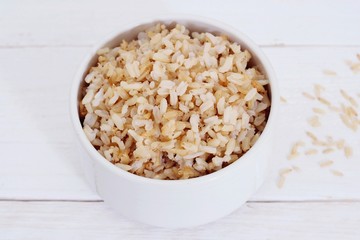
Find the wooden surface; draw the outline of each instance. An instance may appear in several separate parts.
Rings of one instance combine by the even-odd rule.
[[[189,229],[182,229],[176,230],[155,228],[132,222],[122,218],[112,212],[104,203],[93,202],[0,202],[1,217],[8,220],[1,221],[2,238],[7,239],[101,239],[127,239],[131,240],[144,239],[211,239],[215,240],[222,239],[351,239],[355,240],[359,239],[360,230],[358,226],[360,222],[359,218],[360,202],[350,204],[342,202],[316,203],[294,203],[290,204],[285,202],[271,203],[246,203],[243,207],[227,217],[213,223]]]
[[[313,94],[314,83],[326,87],[323,96],[335,105],[346,102],[338,90],[343,89],[360,104],[360,75],[350,70],[345,61],[360,62],[355,55],[360,52],[359,14],[360,1],[288,1],[280,0],[243,2],[233,1],[130,1],[40,1],[1,1],[0,6],[0,229],[0,239],[215,239],[360,239],[360,129],[356,132],[352,131],[343,124],[337,113],[330,111],[319,102],[310,100],[301,95],[304,91]],[[282,103],[269,176],[264,185],[251,199],[248,203],[231,215],[214,223],[192,229],[174,230],[155,228],[131,222],[112,212],[96,193],[92,192],[84,181],[70,121],[68,105],[70,87],[74,73],[85,55],[92,45],[116,29],[120,25],[139,17],[173,13],[197,14],[217,19],[232,25],[247,34],[261,46],[273,65],[278,77],[281,96],[287,100]],[[304,150],[312,148],[305,131],[311,131],[320,137],[331,136],[335,139],[344,139],[353,150],[353,156],[347,159],[341,150],[330,154],[304,155]],[[307,120],[314,115],[312,107],[320,107],[326,110],[326,114],[320,117],[321,126],[317,128],[310,126]],[[283,188],[278,188],[279,170],[294,166],[300,169],[287,175]],[[306,145],[299,148],[300,156],[292,160],[286,160],[292,146],[298,140],[304,141]],[[319,167],[320,161],[330,160],[335,163],[329,167]],[[332,170],[341,171],[343,176],[333,175]],[[337,73],[329,75],[329,70]]]

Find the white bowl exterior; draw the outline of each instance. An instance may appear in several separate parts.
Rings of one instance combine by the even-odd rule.
[[[156,226],[176,228],[200,225],[213,221],[230,213],[242,205],[259,187],[263,183],[271,151],[272,139],[271,135],[275,127],[275,116],[279,98],[277,91],[275,75],[268,61],[257,46],[244,35],[224,24],[193,16],[171,16],[142,20],[119,29],[120,34],[110,37],[108,42],[97,45],[84,62],[75,78],[71,99],[71,109],[72,119],[82,150],[84,168],[88,180],[105,202],[124,216],[134,220]],[[78,115],[77,104],[79,87],[88,69],[96,61],[94,57],[96,50],[106,46],[114,47],[122,39],[133,39],[139,31],[144,30],[158,21],[167,24],[174,22],[183,24],[192,31],[207,31],[215,33],[222,33],[228,35],[232,41],[236,41],[244,48],[251,52],[256,63],[260,64],[263,71],[270,80],[272,107],[266,128],[254,146],[237,161],[223,169],[209,175],[187,180],[157,180],[144,178],[124,171],[111,164],[98,153],[87,139],[82,130]]]
[[[116,172],[110,171],[105,165],[93,160],[91,156],[84,150],[82,162],[85,163],[87,169],[85,170],[91,185],[110,207],[128,218],[137,221],[156,226],[174,228],[190,227],[207,223],[228,215],[247,201],[263,182],[270,150],[270,143],[266,149],[256,154],[246,161],[243,161],[239,169],[234,168],[229,172],[209,181],[189,183],[185,180],[180,184],[155,184],[152,182],[144,182],[140,183],[129,179],[120,177]]]

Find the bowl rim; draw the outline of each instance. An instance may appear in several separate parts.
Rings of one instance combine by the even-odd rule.
[[[279,103],[277,80],[275,73],[269,61],[260,48],[246,35],[235,28],[223,22],[205,17],[185,14],[175,14],[173,15],[162,15],[151,17],[146,17],[137,19],[126,24],[122,24],[117,27],[121,30],[114,31],[99,42],[93,45],[92,49],[88,53],[83,59],[79,67],[74,76],[70,96],[70,115],[72,124],[78,139],[92,159],[86,161],[91,161],[95,160],[105,168],[111,172],[130,181],[148,184],[169,185],[173,186],[187,184],[200,184],[206,182],[213,181],[231,172],[241,168],[245,161],[251,161],[255,151],[259,151],[264,141],[270,134],[275,125],[275,119]],[[271,107],[265,128],[256,142],[251,148],[238,159],[229,165],[212,173],[197,177],[188,179],[166,180],[149,178],[137,175],[124,170],[116,166],[104,158],[93,146],[84,133],[82,127],[78,114],[78,96],[79,88],[83,79],[84,72],[88,70],[88,66],[92,58],[96,55],[96,51],[104,46],[109,42],[117,38],[120,34],[125,33],[138,26],[146,24],[161,22],[170,21],[176,22],[181,21],[186,21],[203,24],[223,30],[225,34],[231,34],[235,36],[243,42],[252,55],[256,55],[266,74],[269,82],[271,93]]]

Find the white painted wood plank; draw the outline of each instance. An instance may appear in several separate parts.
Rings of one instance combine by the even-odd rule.
[[[38,48],[0,49],[0,110],[0,161],[2,166],[0,170],[0,199],[58,199],[81,200],[99,200],[98,196],[90,191],[80,176],[81,168],[68,113],[68,94],[73,74],[88,48]],[[360,48],[340,47],[325,47],[317,48],[310,47],[306,48],[264,48],[278,75],[281,95],[289,102],[281,105],[277,141],[274,145],[275,153],[272,159],[270,173],[265,185],[252,199],[253,201],[274,200],[320,200],[343,199],[360,199],[360,193],[358,189],[360,162],[359,140],[358,135],[353,133],[343,126],[337,115],[329,114],[322,116],[323,126],[315,131],[320,135],[333,135],[338,138],[345,138],[354,147],[354,157],[346,160],[343,155],[338,153],[331,156],[303,157],[290,161],[286,160],[291,144],[300,139],[305,139],[304,130],[310,129],[305,120],[312,116],[310,104],[301,94],[302,91],[312,91],[313,83],[320,83],[327,87],[326,97],[336,102],[340,101],[339,88],[343,88],[353,95],[360,92],[360,75],[354,75],[343,62],[347,59],[354,60],[355,54],[360,52]],[[301,167],[301,172],[289,175],[283,189],[278,189],[276,185],[279,168],[295,165]],[[344,172],[344,177],[333,176],[328,169],[323,169],[318,166],[318,162],[328,157],[335,161],[333,168]],[[336,71],[338,76],[325,76],[322,72],[323,68]]]
[[[85,200],[100,200],[97,194],[91,191],[87,183],[82,177],[80,158],[76,148],[70,144],[51,144],[44,142],[42,143],[19,143],[1,144],[0,161],[2,165],[0,173],[0,199],[54,199]]]
[[[81,60],[85,49],[79,48],[56,49],[50,48],[36,48],[32,49],[1,49],[0,54],[0,81],[1,85],[0,92],[0,133],[0,160],[1,164],[0,177],[0,199],[71,199],[78,200],[99,199],[97,195],[90,191],[87,184],[81,177],[81,167],[79,161],[80,157],[75,145],[69,116],[68,103],[71,81],[77,66]]]
[[[0,10],[0,46],[23,46],[34,45],[38,46],[51,45],[91,45],[103,38],[109,33],[115,31],[119,25],[129,22],[140,17],[155,16],[162,14],[172,14],[181,13],[197,15],[214,18],[227,23],[237,28],[247,34],[259,44],[266,45],[278,44],[307,45],[359,45],[360,39],[357,29],[358,29],[360,2],[355,0],[345,2],[341,1],[287,1],[274,0],[268,1],[243,1],[227,0],[219,2],[215,0],[207,1],[203,0],[199,1],[184,0],[180,1],[168,1],[162,0],[148,1],[142,0],[124,1],[108,0],[84,1],[60,1],[50,2],[38,0],[32,1],[17,0],[19,1],[3,1]]]
[[[347,240],[358,239],[360,232],[360,202],[343,203],[248,203],[229,216],[210,224],[194,228],[177,230],[156,228],[129,221],[114,213],[103,203],[46,202],[0,202],[0,239],[8,240],[27,239],[89,239],[129,239],[209,239],[291,239],[295,240],[300,239],[334,240],[341,239]]]
[[[284,79],[299,79],[299,85],[306,83],[312,83],[316,81],[320,83],[337,82],[334,80],[349,79],[359,80],[360,76],[355,74],[350,69],[346,62],[347,61],[357,62],[358,60],[355,54],[360,54],[360,47],[322,47],[316,46],[294,47],[261,47],[269,59],[275,70],[280,82],[280,88],[282,85],[287,86]],[[329,70],[335,72],[337,76],[331,76],[324,74],[324,70]]]
[[[337,106],[346,102],[341,96],[339,90],[343,89],[353,96],[360,104],[360,98],[356,96],[360,93],[360,76],[353,73],[343,61],[350,60],[355,61],[355,54],[360,52],[360,49],[345,48],[265,48],[265,52],[269,57],[275,69],[279,79],[280,94],[286,99],[288,103],[282,103],[279,113],[280,116],[272,160],[269,176],[264,185],[251,200],[308,200],[359,199],[360,195],[358,190],[359,186],[360,156],[360,148],[359,129],[356,133],[348,129],[342,122],[338,114],[330,111],[319,102],[309,100],[302,95],[304,91],[313,94],[314,84],[320,84],[326,88],[323,96]],[[331,136],[336,140],[345,139],[348,145],[353,147],[354,154],[350,159],[346,159],[343,152],[338,150],[331,154],[322,154],[321,151],[325,148],[316,148],[321,152],[315,156],[305,156],[304,152],[313,147],[304,131],[310,131],[323,140],[327,136]],[[279,177],[279,170],[294,166],[300,167],[300,171],[289,174],[283,188],[279,189],[276,185]],[[307,120],[315,114],[311,111],[314,106],[326,110],[326,114],[320,117],[321,126],[317,128],[310,127]],[[304,141],[306,146],[298,148],[301,156],[289,161],[287,157],[293,144],[299,140]],[[335,161],[331,167],[320,168],[319,163],[327,160]],[[337,72],[337,76],[328,76],[323,73],[324,68]],[[337,170],[345,173],[343,177],[334,176],[330,170]]]

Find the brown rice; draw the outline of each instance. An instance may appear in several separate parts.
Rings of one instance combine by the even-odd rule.
[[[217,36],[210,33],[192,33],[181,24],[171,29],[161,24],[139,33],[137,39],[129,42],[123,40],[120,45],[112,49],[104,48],[98,51],[98,63],[92,67],[84,80],[86,84],[80,105],[80,114],[85,134],[100,154],[116,166],[124,170],[142,176],[159,179],[183,179],[201,176],[218,170],[235,161],[253,146],[265,127],[270,105],[270,101],[267,93],[268,79],[254,66],[248,65],[252,55],[237,43],[229,41],[226,36]]]

